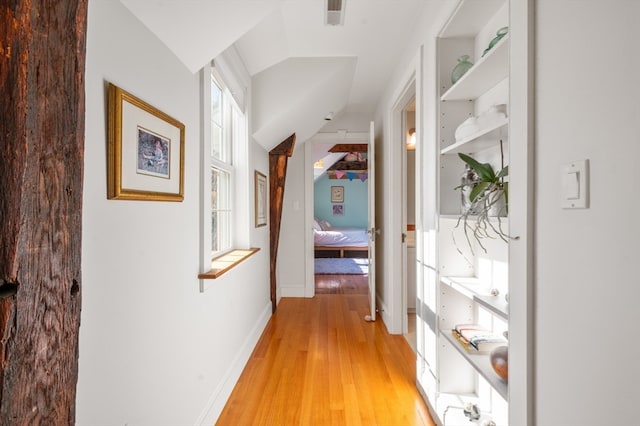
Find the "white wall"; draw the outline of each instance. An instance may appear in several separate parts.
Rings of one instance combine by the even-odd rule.
[[[197,275],[199,271],[200,89],[199,76],[191,74],[172,53],[117,1],[93,0],[89,3],[86,79],[86,127],[83,226],[83,302],[80,332],[77,425],[133,424],[144,425],[213,424],[270,314],[267,228],[251,229],[252,246],[262,247],[261,251],[218,279],[205,293],[200,293]],[[112,82],[184,123],[186,128],[185,173],[185,198],[181,203],[106,200],[106,82]],[[266,151],[252,143],[252,167],[268,172]]]
[[[400,234],[401,230],[401,211],[389,207],[400,205],[401,176],[404,172],[401,168],[401,127],[396,127],[400,122],[400,116],[398,112],[394,124],[392,118],[394,109],[399,111],[406,105],[396,105],[405,91],[414,73],[423,66],[427,68],[433,68],[430,61],[419,65],[421,46],[425,45],[425,51],[435,47],[435,28],[439,28],[447,15],[456,2],[427,2],[418,23],[414,29],[411,40],[404,48],[404,53],[376,110],[375,117],[376,131],[376,225],[382,231],[376,242],[376,259],[377,293],[381,310],[381,315],[390,333],[402,333],[401,315],[397,313],[402,311],[401,267],[398,263],[401,258]],[[426,132],[433,131],[433,126],[420,128],[422,121],[416,116],[417,128],[420,140],[424,140]],[[424,96],[433,95],[435,87],[427,86]],[[422,115],[427,118],[432,111],[424,110]],[[392,144],[397,144],[395,150],[391,149]],[[421,88],[420,82],[416,82],[416,87]]]
[[[637,172],[636,159],[640,157],[640,85],[636,84],[634,70],[640,69],[640,58],[635,54],[640,34],[636,21],[640,14],[640,3],[628,0],[603,1],[593,0],[568,1],[538,0],[536,8],[536,169],[535,296],[535,402],[535,423],[541,425],[573,425],[634,424],[638,423],[635,404],[640,396],[637,383],[640,376],[640,345],[630,343],[630,328],[635,322],[640,291],[634,265],[640,233],[636,218],[640,203],[634,188]],[[560,206],[560,172],[562,165],[581,158],[591,160],[591,207],[585,210],[563,210]],[[393,94],[402,83],[409,58],[401,63],[377,112],[378,129],[388,128],[387,112],[392,108]],[[431,73],[434,43],[425,19],[421,32],[415,35],[425,50],[425,73]],[[423,136],[432,132],[432,105],[433,88],[425,78]],[[377,198],[386,205],[390,202],[388,189]],[[388,186],[389,178],[384,171],[378,184]],[[391,137],[382,130],[383,147]],[[383,236],[389,221],[383,215]],[[423,205],[423,211],[430,212],[429,206]]]
[[[305,244],[305,235],[311,235],[312,229],[305,229],[305,201],[307,196],[313,198],[313,193],[305,195],[305,176],[306,170],[304,162],[305,158],[305,141],[296,140],[293,155],[288,159],[287,172],[285,186],[277,263],[277,271],[278,297],[305,297],[305,269],[306,265]]]
[[[537,0],[536,149],[536,306],[536,415],[538,424],[571,424],[575,425],[638,424],[637,405],[640,395],[637,384],[640,377],[640,345],[633,342],[640,297],[640,283],[634,266],[639,252],[640,229],[637,217],[640,203],[636,188],[640,150],[640,90],[635,71],[640,69],[638,53],[640,5],[637,1],[569,1]],[[591,167],[591,207],[585,210],[564,210],[560,208],[560,171],[563,164],[589,158]]]

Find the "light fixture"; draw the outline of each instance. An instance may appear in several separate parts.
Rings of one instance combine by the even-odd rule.
[[[325,25],[335,26],[344,24],[344,20],[345,0],[325,0],[325,12],[324,21]]]
[[[408,137],[406,142],[406,146],[408,150],[413,150],[415,149],[416,141],[416,132],[415,128],[411,128],[408,132]]]
[[[324,119],[327,121],[331,121],[333,118],[333,112],[329,112],[325,117]]]

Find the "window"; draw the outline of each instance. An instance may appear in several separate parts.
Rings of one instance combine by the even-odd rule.
[[[215,59],[215,65],[207,65],[202,72],[202,107],[201,192],[200,205],[201,209],[200,226],[201,231],[200,246],[200,291],[206,291],[212,284],[211,280],[217,278],[260,249],[250,247],[251,203],[253,176],[249,171],[248,117],[244,113],[245,98],[248,94],[250,79],[239,58],[222,56]]]
[[[232,249],[234,245],[234,229],[236,225],[234,221],[234,198],[237,168],[235,163],[234,148],[243,143],[242,139],[245,133],[241,130],[244,123],[244,116],[234,103],[233,99],[217,74],[215,68],[212,68],[210,79],[210,105],[210,166],[211,200],[210,206],[211,228],[211,256],[216,256]]]

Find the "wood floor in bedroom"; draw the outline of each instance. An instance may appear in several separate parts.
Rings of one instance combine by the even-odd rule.
[[[334,275],[328,274],[315,275],[315,290],[316,294],[368,294],[368,275],[344,274],[338,274]]]
[[[380,425],[389,426],[434,425],[427,408],[416,388],[415,379],[415,355],[402,335],[389,335],[382,321],[366,322],[363,317],[368,313],[367,276],[323,276],[316,282],[318,286],[315,298],[283,298],[268,324],[218,420],[217,425]]]

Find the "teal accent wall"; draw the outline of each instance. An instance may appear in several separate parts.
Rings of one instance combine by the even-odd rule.
[[[357,177],[352,180],[346,179],[331,179],[325,174],[316,180],[314,184],[314,216],[327,221],[334,226],[343,227],[358,227],[367,228],[368,224],[368,179],[363,182]],[[342,216],[333,214],[331,199],[331,186],[344,186],[344,203],[335,203],[342,204],[344,213]]]

